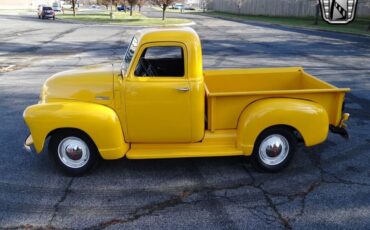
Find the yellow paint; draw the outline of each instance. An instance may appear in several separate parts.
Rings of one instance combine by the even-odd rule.
[[[148,29],[143,32],[139,32],[135,35],[138,40],[138,44],[135,56],[129,67],[122,84],[125,89],[122,95],[125,106],[126,123],[125,130],[125,137],[127,141],[135,143],[175,143],[198,142],[204,137],[204,88],[202,70],[202,56],[200,42],[199,38],[195,31],[189,28],[171,28],[162,30],[154,29]],[[143,51],[147,48],[156,46],[179,46],[184,50],[185,68],[185,77],[135,77],[134,72]],[[189,88],[189,92],[182,92],[175,90],[178,88]]]
[[[104,65],[100,65],[88,66],[58,73],[49,78],[44,85],[40,96],[41,102],[50,102],[62,100],[75,100],[88,102],[102,104],[112,107],[114,106],[113,101],[113,74],[118,74],[119,71],[112,66],[112,64],[106,64]]]
[[[328,120],[328,115],[325,110],[321,105],[314,102],[299,99],[283,98],[267,98],[255,102],[248,106],[242,113],[238,122],[237,143],[238,147],[242,148],[244,153],[249,156],[252,153],[254,144],[259,134],[267,128],[278,125],[285,125],[295,128],[302,136],[306,146],[311,146],[323,142],[327,137],[329,125]]]
[[[147,29],[136,33],[137,47],[132,60],[124,72],[119,65],[100,65],[85,67],[56,74],[46,81],[41,91],[39,104],[28,107],[24,113],[24,118],[31,132],[31,138],[27,143],[33,143],[37,152],[42,151],[46,137],[55,130],[65,128],[73,128],[81,130],[88,134],[95,143],[104,159],[119,159],[127,153],[127,157],[134,159],[184,157],[198,157],[240,155],[250,155],[256,138],[266,128],[277,125],[291,126],[300,132],[307,147],[326,140],[329,124],[340,127],[349,116],[344,115],[342,120],[342,105],[345,94],[349,89],[339,89],[310,75],[298,67],[286,68],[238,69],[211,70],[203,71],[201,45],[198,35],[191,28],[169,28],[165,29]],[[181,77],[135,77],[134,70],[144,49],[153,46],[174,46],[183,47],[185,62],[185,75]],[[177,88],[190,88],[187,92],[178,91]]]
[[[242,150],[237,148],[235,144],[236,142],[236,130],[220,130],[215,132],[206,131],[204,138],[202,142],[194,143],[160,144],[132,144],[130,149],[127,154],[127,158],[132,159],[142,159],[165,158],[173,158],[196,157],[205,157],[228,156],[232,156],[243,155]]]
[[[120,122],[114,111],[106,106],[90,103],[71,101],[66,101],[64,102],[39,104],[28,107],[24,112],[23,116],[30,130],[35,148],[36,152],[41,152],[43,148],[45,140],[49,133],[57,129],[70,128],[78,129],[89,135],[96,145],[101,155],[105,159],[115,159],[123,157],[130,146],[124,142]]]
[[[342,89],[337,88],[310,75],[298,67],[290,68],[272,68],[250,69],[218,70],[208,70],[204,72],[207,96],[209,102],[208,113],[208,124],[210,129],[233,129],[237,128],[238,120],[242,111],[250,104],[255,101],[267,98],[294,98],[312,101],[317,103],[324,107],[329,117],[329,123],[335,126],[339,125],[342,113],[342,105],[345,93],[350,90],[346,88]]]

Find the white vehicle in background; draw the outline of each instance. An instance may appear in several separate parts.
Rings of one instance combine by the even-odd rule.
[[[54,21],[55,19],[55,13],[53,9],[52,8],[52,7],[47,6],[43,5],[39,5],[38,8],[37,12],[38,16],[39,19],[52,18]]]
[[[61,12],[62,9],[60,4],[56,2],[55,1],[52,5],[52,9],[56,12]]]
[[[175,3],[177,4],[173,5],[172,9],[180,9],[180,10],[184,8],[184,5],[181,3]]]

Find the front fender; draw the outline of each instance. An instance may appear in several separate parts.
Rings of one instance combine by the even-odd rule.
[[[129,144],[125,143],[119,118],[111,108],[98,104],[82,102],[57,102],[51,103],[38,104],[27,107],[23,115],[25,121],[30,130],[32,136],[35,149],[39,154],[43,149],[46,137],[53,131],[58,129],[69,128],[79,129],[87,134],[93,140],[103,159],[117,159],[123,157],[129,148]]]
[[[237,131],[237,144],[238,148],[241,148],[246,155],[250,155],[253,151],[254,144],[259,134],[267,128],[278,125],[283,125],[293,127],[300,133],[304,140],[306,146],[311,146],[322,142],[327,138],[329,126],[328,115],[325,109],[321,105],[314,102],[299,99],[281,98],[271,98],[257,101],[246,107],[239,119]]]

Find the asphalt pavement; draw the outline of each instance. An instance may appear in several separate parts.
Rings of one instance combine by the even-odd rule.
[[[254,22],[244,23],[197,15],[181,14],[167,14],[173,16],[190,18],[196,23],[193,27],[199,34],[202,40],[204,69],[264,67],[302,66],[306,71],[339,87],[349,87],[353,90],[347,96],[346,111],[352,114],[349,124],[350,139],[346,141],[337,135],[330,134],[326,142],[314,147],[300,147],[290,166],[280,173],[270,174],[256,172],[244,157],[149,160],[129,160],[105,161],[93,172],[82,177],[73,178],[64,176],[55,166],[46,152],[36,155],[27,153],[21,148],[28,132],[22,117],[23,110],[29,105],[37,103],[42,84],[52,74],[79,66],[120,61],[131,37],[141,27],[132,27],[69,23],[58,20],[39,20],[35,14],[0,15],[0,224],[0,228],[32,228],[147,229],[369,229],[370,222],[370,37],[300,29]],[[154,16],[161,13],[146,9],[145,14]]]

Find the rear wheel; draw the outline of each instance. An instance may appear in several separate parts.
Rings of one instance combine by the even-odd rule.
[[[284,127],[272,127],[262,132],[259,136],[256,141],[251,159],[252,164],[258,171],[275,172],[280,171],[288,165],[296,150],[297,141],[292,131]]]
[[[69,175],[81,175],[87,172],[93,168],[97,163],[99,159],[98,151],[95,145],[91,139],[85,134],[81,132],[75,131],[61,131],[51,136],[49,147],[49,152],[53,157],[56,163],[62,171]]]

